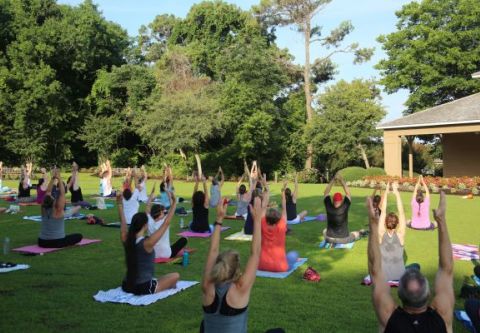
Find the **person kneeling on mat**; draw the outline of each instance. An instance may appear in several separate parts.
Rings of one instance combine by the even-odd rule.
[[[351,195],[349,189],[341,175],[338,172],[330,182],[324,192],[324,202],[327,214],[327,229],[324,229],[323,234],[326,241],[330,243],[338,243],[343,244],[353,242],[359,239],[364,230],[349,232],[348,223],[348,213],[351,202]],[[332,186],[337,179],[343,187],[345,194],[345,198],[343,198],[342,194],[338,192],[333,195],[333,203],[330,194]]]
[[[167,289],[174,288],[180,277],[179,273],[171,273],[163,276],[158,279],[154,278],[154,265],[155,253],[154,246],[158,242],[169,226],[171,218],[166,219],[162,226],[149,237],[145,237],[148,226],[148,217],[146,213],[142,212],[137,213],[133,216],[130,227],[128,228],[123,210],[122,196],[119,192],[117,195],[117,204],[119,216],[121,223],[121,240],[125,250],[127,269],[126,276],[122,283],[122,287],[123,291],[137,295],[144,295],[157,293]]]
[[[155,189],[155,185],[154,185],[147,203],[145,211],[148,217],[148,234],[151,236],[165,224],[169,218],[168,224],[170,222],[176,209],[176,201],[173,199],[175,195],[169,193],[170,203],[172,209],[166,215],[166,209],[162,205],[152,204],[155,197],[154,193]],[[155,258],[173,258],[187,245],[187,238],[182,237],[172,245],[170,246],[169,227],[164,230],[159,241],[154,245]]]
[[[54,169],[41,207],[41,214],[42,218],[40,234],[38,240],[38,246],[46,248],[59,248],[74,245],[80,242],[83,236],[80,234],[65,235],[64,209],[65,205],[65,186],[61,178],[61,174],[58,169]],[[58,183],[58,197],[54,198],[52,195],[52,188],[56,179]]]

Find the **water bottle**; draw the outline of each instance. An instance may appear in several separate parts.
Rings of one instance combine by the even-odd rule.
[[[180,219],[180,229],[184,229],[184,221],[183,217],[181,218]]]
[[[3,245],[3,255],[7,255],[9,253],[10,249],[10,239],[7,237],[5,237]],[[188,257],[187,260],[188,262]]]
[[[183,255],[182,266],[185,267],[189,264],[189,253],[186,251],[184,251]]]
[[[99,187],[99,192],[100,196],[103,196],[103,189],[101,181]]]

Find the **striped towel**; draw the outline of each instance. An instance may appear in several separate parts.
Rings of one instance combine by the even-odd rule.
[[[134,306],[149,305],[158,301],[159,300],[166,298],[182,291],[199,283],[200,282],[194,281],[178,281],[175,289],[168,289],[161,292],[155,294],[143,295],[139,296],[129,293],[124,292],[121,287],[115,289],[111,289],[107,291],[100,291],[95,295],[93,297],[96,301],[104,303],[107,302],[120,303],[124,303],[129,304]]]
[[[453,244],[452,245],[453,255],[454,259],[468,261],[474,259],[480,259],[478,246],[473,245]]]

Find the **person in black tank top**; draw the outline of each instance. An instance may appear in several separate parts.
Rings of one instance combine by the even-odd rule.
[[[20,180],[18,190],[18,195],[17,199],[19,202],[26,203],[32,202],[36,201],[36,197],[32,197],[30,192],[31,188],[31,177],[33,168],[33,164],[31,163],[26,163],[26,164],[25,168],[22,167],[20,178]]]
[[[83,208],[87,208],[92,207],[90,203],[84,200],[81,188],[79,184],[79,168],[77,163],[73,161],[72,166],[72,175],[68,178],[67,183],[67,187],[71,195],[71,202],[73,206],[79,206]]]
[[[199,177],[197,175],[195,178],[195,184],[193,193],[192,198],[192,207],[193,215],[192,222],[190,225],[190,229],[195,232],[210,232],[209,220],[208,219],[209,209],[208,211],[209,203],[209,199],[206,178],[202,175],[201,177],[203,185],[203,192],[198,190]]]
[[[432,332],[439,333],[452,333],[453,310],[455,302],[453,287],[453,259],[452,248],[448,233],[445,216],[446,204],[445,194],[441,191],[439,206],[434,212],[434,217],[438,224],[439,240],[439,269],[436,276],[435,287],[435,296],[430,306],[428,303],[430,292],[428,280],[416,269],[407,269],[399,281],[398,295],[402,303],[402,307],[397,307],[390,293],[390,288],[386,281],[385,274],[382,269],[382,263],[379,240],[379,218],[375,211],[372,197],[367,197],[367,203],[370,226],[370,234],[368,246],[368,265],[373,284],[373,304],[376,312],[381,332],[390,333],[428,333]]]
[[[294,192],[292,193],[291,189],[287,187],[288,183],[289,182],[285,181],[283,187],[285,192],[286,200],[287,221],[289,222],[298,223],[302,222],[307,215],[307,211],[305,210],[297,214],[297,208],[296,203],[297,205],[298,189],[298,177],[295,173],[295,183]]]

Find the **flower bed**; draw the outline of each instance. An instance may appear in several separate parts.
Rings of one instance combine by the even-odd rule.
[[[456,177],[446,178],[425,176],[424,180],[432,193],[437,193],[441,190],[445,191],[446,193],[463,195],[468,194],[478,195],[480,192],[480,177]],[[374,188],[379,187],[385,190],[387,182],[399,182],[399,190],[412,192],[417,182],[418,178],[384,176],[383,176],[367,176],[360,180],[347,182],[347,186],[369,188]]]

